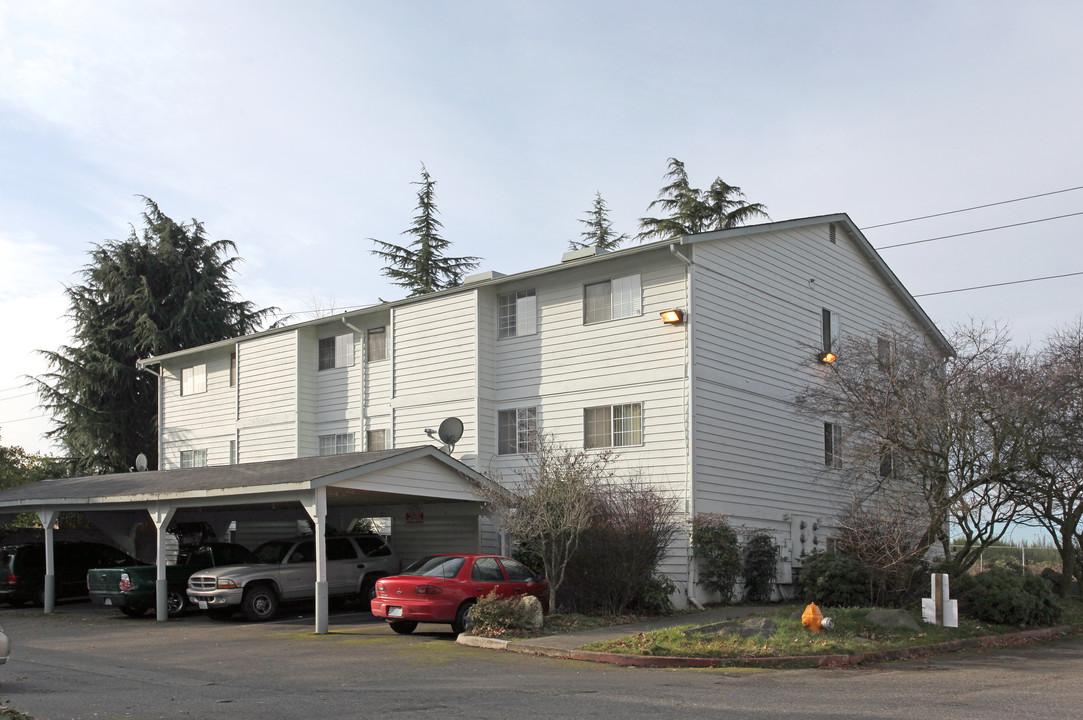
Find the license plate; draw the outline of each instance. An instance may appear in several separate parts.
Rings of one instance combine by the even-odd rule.
[[[110,606],[113,604],[111,598],[105,598],[104,601],[104,605]]]
[[[402,617],[402,608],[397,606],[389,606],[387,609],[387,614],[391,617]]]
[[[199,600],[198,603],[198,607],[202,610],[207,610],[208,608],[208,604],[206,600]]]

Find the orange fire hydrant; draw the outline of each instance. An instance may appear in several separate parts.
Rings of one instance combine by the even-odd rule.
[[[817,633],[821,632],[821,625],[823,618],[822,612],[815,603],[810,603],[803,612],[802,617],[802,625],[813,632]]]

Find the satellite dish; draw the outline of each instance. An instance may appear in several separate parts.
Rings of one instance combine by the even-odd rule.
[[[462,421],[455,417],[451,417],[444,420],[440,425],[438,431],[438,438],[449,447],[449,453],[462,436],[464,431],[464,427]]]
[[[140,472],[146,471],[148,468],[148,460],[145,454],[139,453],[136,459],[136,470]]]

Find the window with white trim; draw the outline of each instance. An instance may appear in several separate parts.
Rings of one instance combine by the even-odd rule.
[[[352,332],[344,335],[319,339],[318,370],[322,371],[329,369],[348,367],[354,365],[354,338]]]
[[[182,450],[180,456],[180,467],[184,468],[207,467],[207,449],[199,449],[197,450]]]
[[[386,327],[380,327],[369,329],[366,334],[366,345],[365,349],[366,357],[366,361],[370,362],[383,360],[387,359],[387,338]]]
[[[821,336],[823,353],[833,352],[837,352],[838,342],[840,336],[841,326],[841,319],[837,313],[826,308],[822,308]]]
[[[537,333],[537,312],[536,293],[534,289],[528,289],[502,295],[498,297],[498,339],[525,336]]]
[[[204,364],[181,369],[181,384],[180,395],[185,396],[207,392],[206,365]]]
[[[639,273],[585,285],[584,290],[583,323],[587,324],[628,317],[642,315],[642,293]]]
[[[842,468],[842,463],[841,449],[842,443],[842,428],[840,424],[836,423],[824,422],[824,463],[826,467],[833,468]]]
[[[355,433],[344,433],[342,434],[331,434],[318,436],[318,455],[323,456],[342,454],[354,452],[355,442]]]
[[[643,415],[641,402],[617,405],[592,407],[584,409],[584,445],[586,449],[594,448],[635,446],[643,444]]]
[[[387,429],[379,429],[377,430],[370,430],[366,432],[366,451],[381,451],[387,449]]]
[[[498,454],[502,455],[515,454],[522,454],[533,452],[536,448],[537,432],[537,407],[526,407],[498,411]]]

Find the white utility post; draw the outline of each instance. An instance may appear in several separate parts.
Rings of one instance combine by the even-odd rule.
[[[316,606],[315,627],[316,634],[327,634],[329,625],[328,618],[329,606],[328,595],[326,547],[326,518],[327,512],[326,487],[319,487],[314,490],[311,502],[304,505],[314,523],[316,562],[315,595]]]
[[[43,603],[44,613],[51,613],[55,605],[55,570],[54,547],[53,526],[59,514],[58,510],[49,510],[43,508],[36,513],[44,529],[45,554],[46,564],[44,582],[44,594]]]
[[[156,503],[148,509],[156,528],[156,620],[165,622],[168,618],[167,600],[168,596],[168,584],[166,571],[165,542],[166,530],[177,509],[165,503]]]

